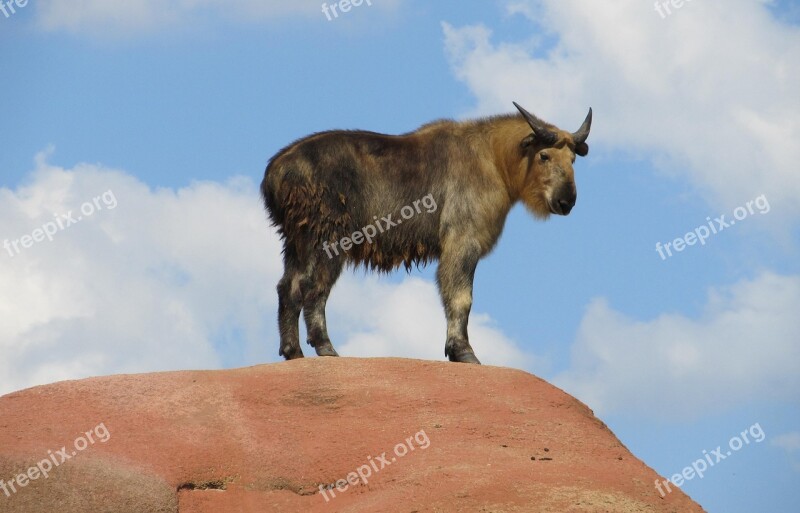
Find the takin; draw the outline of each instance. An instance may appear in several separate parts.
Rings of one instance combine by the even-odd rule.
[[[338,356],[327,333],[325,309],[329,295],[346,262],[387,273],[403,264],[406,270],[438,259],[437,282],[446,315],[447,329],[445,356],[456,362],[479,363],[469,342],[467,326],[472,303],[473,278],[479,260],[490,252],[501,234],[509,210],[520,200],[534,216],[544,219],[551,214],[568,215],[576,203],[577,194],[573,166],[576,156],[587,156],[592,109],[577,132],[569,133],[541,120],[514,102],[518,113],[460,122],[442,119],[398,136],[358,130],[335,130],[312,134],[287,146],[270,159],[260,188],[268,214],[283,239],[284,273],[278,284],[279,354],[288,360],[303,357],[299,336],[299,315],[303,312],[309,343],[319,356]]]

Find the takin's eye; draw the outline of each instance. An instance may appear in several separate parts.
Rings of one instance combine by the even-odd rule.
[[[549,154],[545,152],[541,152],[539,156],[539,157],[542,162],[546,162],[550,160],[550,158]]]

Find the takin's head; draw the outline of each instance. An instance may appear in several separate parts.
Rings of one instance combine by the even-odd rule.
[[[524,155],[523,162],[525,169],[526,182],[522,197],[523,201],[534,214],[544,218],[551,214],[568,215],[576,203],[577,195],[573,165],[577,155],[586,156],[589,150],[586,141],[589,135],[592,121],[592,111],[590,107],[587,117],[577,132],[572,133],[561,130],[544,122],[514,102],[515,106],[520,112],[532,129],[532,133],[523,139],[520,144]]]

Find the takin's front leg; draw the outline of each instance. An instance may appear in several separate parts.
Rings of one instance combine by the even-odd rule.
[[[437,273],[437,281],[444,306],[447,323],[447,339],[445,347],[445,354],[450,361],[480,364],[469,343],[467,326],[472,303],[472,292],[475,269],[480,258],[480,248],[477,242],[469,240],[451,240],[444,244]]]

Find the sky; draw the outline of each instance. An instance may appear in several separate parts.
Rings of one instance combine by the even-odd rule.
[[[685,1],[679,8],[661,1],[499,0],[481,2],[373,0],[329,18],[318,1],[223,0],[30,0],[0,14],[0,394],[50,382],[108,374],[239,367],[278,361],[276,285],[282,271],[279,238],[268,223],[257,190],[269,157],[296,138],[324,129],[355,128],[397,134],[439,118],[465,119],[513,111],[512,100],[565,130],[576,131],[591,106],[594,112],[589,155],[575,164],[579,200],[571,215],[538,222],[520,206],[512,210],[497,248],[478,265],[469,331],[472,345],[483,364],[517,367],[542,377],[585,402],[638,458],[668,478],[708,457],[709,468],[680,486],[710,513],[795,512],[800,498],[800,172],[800,5],[794,0]],[[327,304],[331,337],[341,356],[389,356],[444,360],[445,322],[431,267],[379,277],[361,270],[345,272]],[[718,446],[724,459],[711,459]]]

